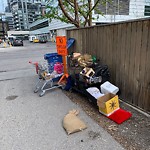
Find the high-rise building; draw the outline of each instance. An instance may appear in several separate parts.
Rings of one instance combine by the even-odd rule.
[[[2,0],[0,0],[0,12],[4,12],[4,1]]]
[[[43,4],[41,0],[8,0],[8,7],[10,7],[14,20],[14,24],[15,30],[28,30],[29,28],[29,24],[35,21],[41,16],[42,12]]]
[[[14,20],[12,15],[13,14],[9,12],[5,12],[5,19],[8,23],[9,30],[14,30]]]
[[[123,21],[134,19],[145,18],[150,16],[150,0],[115,0],[107,1],[105,0],[105,3],[100,5],[99,4],[99,9],[103,15],[98,15],[98,13],[95,9],[95,11],[93,11],[93,17],[96,18],[98,18],[93,21],[97,24],[98,23],[109,23]],[[96,1],[96,0],[92,0],[94,4]]]
[[[12,13],[4,12],[5,13],[0,13],[0,17],[1,21],[6,22],[7,22],[7,26],[8,24],[7,30],[14,30],[14,22],[13,18]]]
[[[7,5],[5,9],[5,12],[11,12],[11,10],[9,0],[7,0]]]
[[[5,17],[5,14],[4,13],[0,13],[0,39],[5,39],[5,38],[7,35],[7,31],[9,30],[8,23],[5,19],[4,15]]]

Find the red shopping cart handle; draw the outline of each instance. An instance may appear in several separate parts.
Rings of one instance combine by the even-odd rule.
[[[38,62],[34,62],[34,63],[31,61],[29,61],[29,63],[35,65],[36,69],[36,73],[38,74]]]

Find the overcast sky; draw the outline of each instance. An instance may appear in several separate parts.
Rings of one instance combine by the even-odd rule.
[[[7,5],[7,0],[0,0],[0,12],[4,12],[5,8]]]

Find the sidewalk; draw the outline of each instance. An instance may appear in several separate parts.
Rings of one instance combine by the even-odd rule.
[[[39,97],[37,93],[33,93],[33,89],[36,82],[36,77],[34,76],[29,77],[25,76],[20,78],[1,81],[0,88],[1,88],[0,93],[1,96],[0,101],[0,119],[1,117],[0,126],[0,146],[2,150],[65,150],[113,150],[111,149],[119,150],[123,150],[120,144],[119,144],[101,127],[88,116],[84,113],[80,107],[69,100],[63,92],[59,89],[55,89],[51,91],[47,91],[43,97]],[[62,120],[65,115],[72,109],[76,109],[80,111],[79,116],[86,124],[88,128],[82,131],[68,136],[62,126]],[[7,74],[4,75],[7,76]],[[3,78],[4,79],[8,77]]]

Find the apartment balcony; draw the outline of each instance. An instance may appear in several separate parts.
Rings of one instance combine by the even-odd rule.
[[[16,26],[14,27],[19,27],[21,25],[17,24],[13,24]]]
[[[19,21],[13,23],[16,25],[19,24]]]
[[[20,21],[18,20],[13,21],[16,23],[17,23]]]
[[[35,3],[33,4],[41,4],[41,0],[37,0],[33,2]]]
[[[42,14],[40,13],[42,12],[37,12],[36,10],[35,14],[38,15]]]
[[[18,18],[14,18],[14,22],[18,21],[20,19]]]
[[[32,18],[31,18],[27,21],[32,22],[35,20]]]
[[[28,18],[29,19],[33,18],[34,14],[33,15],[29,15]]]
[[[19,2],[17,0],[11,0],[9,1],[10,3]]]
[[[16,12],[14,13],[13,14],[14,17],[18,16],[18,13]]]
[[[10,0],[10,5],[11,7],[17,3],[18,3],[17,0],[13,0],[12,3]]]

